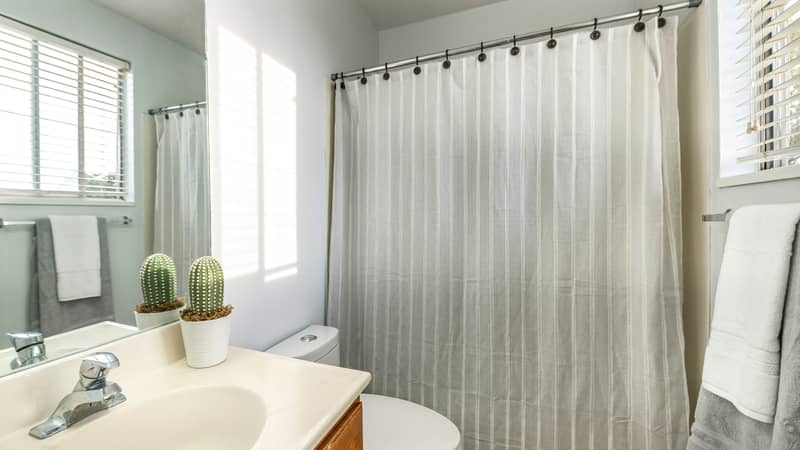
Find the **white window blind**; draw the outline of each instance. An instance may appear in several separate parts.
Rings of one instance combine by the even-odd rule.
[[[800,0],[737,0],[737,35],[739,42],[736,49],[737,90],[726,94],[740,97],[741,101],[737,105],[737,144],[735,161],[737,165],[751,166],[753,171],[764,171],[800,164]]]
[[[0,23],[0,197],[63,197],[85,199],[128,200],[128,172],[126,164],[126,100],[130,65],[126,62],[31,27],[4,18]]]

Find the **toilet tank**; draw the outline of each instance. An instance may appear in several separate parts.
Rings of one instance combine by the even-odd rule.
[[[340,361],[338,341],[338,328],[330,327],[319,325],[312,325],[280,342],[266,351],[270,353],[326,364],[340,366]]]

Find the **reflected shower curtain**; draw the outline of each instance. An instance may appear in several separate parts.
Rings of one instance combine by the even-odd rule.
[[[184,296],[188,288],[186,280],[192,263],[196,258],[210,254],[210,212],[209,157],[207,137],[207,116],[204,108],[196,110],[190,109],[183,113],[161,114],[155,116],[157,141],[156,184],[154,215],[154,251],[164,253],[173,258],[176,266],[178,295]]]
[[[589,32],[559,36],[554,50],[539,42],[522,47],[517,57],[504,48],[489,52],[483,64],[473,56],[453,61],[448,70],[440,62],[424,65],[419,76],[408,70],[392,73],[388,82],[375,75],[363,86],[357,79],[336,90],[334,177],[328,320],[341,331],[343,365],[372,372],[371,392],[412,400],[441,412],[460,428],[464,448],[684,450],[688,432],[688,408],[681,323],[681,212],[676,77],[676,19],[670,18],[664,29],[649,21],[644,32],[634,32],[631,25],[604,30],[599,41],[589,40]]]

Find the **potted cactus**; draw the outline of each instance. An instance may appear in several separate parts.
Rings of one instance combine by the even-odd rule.
[[[181,326],[187,362],[190,367],[197,368],[209,367],[223,362],[227,357],[230,332],[230,316],[233,306],[224,304],[224,277],[221,265],[213,257],[205,256],[198,259],[192,264],[189,275],[189,306],[181,312]]]
[[[184,307],[184,299],[176,297],[176,271],[174,262],[170,257],[164,254],[154,254],[147,257],[140,267],[139,276],[143,302],[135,307],[135,318],[138,329],[147,329],[178,320],[180,308]]]

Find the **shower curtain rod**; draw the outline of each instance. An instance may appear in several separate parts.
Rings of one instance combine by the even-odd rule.
[[[687,0],[653,7],[607,17],[592,19],[587,21],[514,36],[448,50],[428,54],[384,64],[368,68],[364,68],[343,73],[334,73],[330,75],[332,81],[377,73],[416,65],[421,63],[434,61],[499,47],[558,34],[584,29],[656,15],[673,12],[689,8],[698,8],[703,0]]]
[[[177,105],[158,108],[148,110],[148,114],[153,115],[164,113],[175,112],[193,108],[206,107],[206,101],[191,102],[193,103],[181,104]]]

